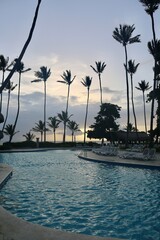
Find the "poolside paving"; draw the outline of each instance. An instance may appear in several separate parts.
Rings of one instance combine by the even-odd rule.
[[[119,155],[115,156],[110,156],[97,154],[91,151],[84,150],[83,152],[82,150],[78,156],[78,157],[85,160],[97,162],[101,162],[111,164],[121,165],[125,166],[134,167],[153,168],[160,169],[160,153],[156,154],[156,159],[154,160],[144,160],[128,159],[119,157]],[[121,155],[124,155],[122,154],[126,152],[125,151],[121,151]]]

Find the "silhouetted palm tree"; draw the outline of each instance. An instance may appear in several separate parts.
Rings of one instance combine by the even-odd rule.
[[[92,77],[87,76],[83,79],[82,79],[81,83],[87,88],[87,98],[86,111],[84,125],[84,145],[86,141],[86,132],[87,120],[88,112],[89,98],[89,92],[92,81]]]
[[[0,55],[0,71],[2,71],[2,85],[4,81],[4,76],[6,69],[8,65],[9,60],[8,56],[6,59],[3,55]],[[3,99],[2,94],[1,92],[0,106],[0,114],[2,111],[2,97]]]
[[[20,97],[21,83],[21,79],[22,73],[24,73],[31,70],[31,68],[25,69],[24,71],[24,64],[23,62],[19,62],[18,66],[17,64],[17,68],[16,72],[17,71],[19,75],[18,88],[18,97],[17,102],[18,100],[18,105],[16,117],[13,127],[14,127],[14,131],[15,131],[19,115],[20,107]],[[18,59],[15,59],[15,63],[13,64],[16,64],[17,60]]]
[[[66,114],[68,117],[68,108],[69,100],[70,90],[70,86],[74,80],[76,76],[75,75],[72,79],[71,71],[70,70],[66,70],[66,72],[63,72],[63,76],[62,74],[61,76],[63,80],[60,80],[56,81],[64,84],[67,84],[68,86],[67,97],[66,110]],[[65,122],[64,129],[63,142],[65,142],[65,136],[66,128],[66,124]]]
[[[91,64],[90,66],[98,75],[99,79],[100,93],[100,100],[101,106],[103,102],[102,98],[103,100],[102,95],[102,86],[101,79],[101,75],[104,70],[106,66],[105,62],[101,63],[101,61],[97,62],[95,62],[96,66],[95,69]]]
[[[153,36],[153,40],[154,46],[156,43],[156,34],[155,29],[154,14],[157,9],[158,11],[158,9],[160,5],[160,0],[139,0],[139,1],[144,7],[146,12],[151,18],[151,23]],[[150,146],[154,145],[153,144],[153,133],[152,135],[153,130],[153,126],[154,112],[154,105],[155,97],[156,81],[156,72],[154,69],[153,85],[153,96],[151,104],[151,109],[150,126]],[[154,68],[155,70],[156,68],[156,59],[154,59]]]
[[[128,66],[127,70],[130,75],[131,83],[131,97],[132,107],[134,119],[135,124],[135,128],[138,129],[137,126],[137,122],[135,110],[134,103],[134,97],[133,82],[133,74],[135,74],[139,65],[139,63],[137,64],[135,64],[135,60],[129,60],[128,62]]]
[[[56,143],[56,130],[59,126],[60,122],[61,121],[56,118],[58,117],[49,117],[48,120],[49,118],[50,122],[47,122],[49,127],[52,128],[54,136],[54,143]]]
[[[137,132],[138,131],[137,127],[136,129],[132,123],[129,123],[128,128],[127,126],[123,129],[127,131],[128,130],[130,132]]]
[[[72,115],[68,116],[68,111],[67,113],[63,111],[61,112],[63,113],[58,113],[58,117],[60,121],[61,122],[62,122],[64,127],[63,138],[63,143],[65,143],[66,133],[66,125],[68,121],[69,123],[69,120]]]
[[[72,141],[73,143],[73,139],[76,143],[76,139],[74,139],[75,135],[75,132],[80,131],[79,127],[79,123],[78,125],[75,121],[69,121],[67,125],[67,126],[71,131],[72,137]]]
[[[13,82],[10,82],[10,80],[5,89],[8,90],[8,98],[7,102],[6,113],[4,123],[2,128],[2,132],[4,129],[7,121],[9,109],[10,100],[10,96],[11,92],[12,91],[16,88],[17,84],[13,85]]]
[[[137,36],[132,37],[132,35],[135,29],[134,25],[125,25],[127,24],[121,25],[120,23],[119,28],[115,28],[115,30],[113,32],[113,38],[123,45],[125,52],[125,68],[126,78],[127,96],[127,126],[128,126],[130,122],[130,118],[129,101],[129,87],[128,74],[127,70],[128,66],[128,62],[127,45],[130,44],[136,43],[140,42],[140,35],[135,35]],[[126,147],[128,143],[128,130],[127,132]]]
[[[14,135],[20,131],[16,131],[15,133],[15,129],[13,125],[11,124],[7,124],[3,132],[7,135],[9,136],[9,144],[11,142]]]
[[[43,123],[40,119],[38,123],[35,123],[35,127],[31,129],[35,132],[40,132],[41,138],[41,142],[42,142],[44,130],[45,128],[44,121]]]
[[[144,116],[145,130],[147,134],[147,127],[146,114],[145,101],[146,103],[145,98],[145,93],[144,95],[145,91],[146,91],[150,89],[152,87],[149,87],[149,82],[145,83],[147,82],[144,80],[140,80],[142,81],[137,84],[140,86],[135,88],[141,91],[142,91],[143,97],[144,112]]]
[[[23,135],[24,138],[25,136],[26,141],[29,142],[34,140],[35,136],[33,133],[29,132]]]
[[[68,111],[68,106],[69,100],[70,90],[70,86],[74,80],[76,76],[75,75],[72,79],[71,72],[70,70],[65,70],[67,71],[62,73],[64,74],[60,76],[64,79],[62,80],[60,80],[56,81],[64,84],[67,84],[68,86],[67,99],[66,110],[66,114]]]
[[[35,72],[35,76],[39,79],[36,79],[31,81],[32,83],[35,82],[39,82],[43,81],[44,83],[44,129],[46,129],[46,83],[48,78],[50,77],[51,73],[50,69],[47,69],[47,67],[43,66],[39,68],[41,69],[40,70]],[[46,140],[46,131],[44,131],[44,143]]]

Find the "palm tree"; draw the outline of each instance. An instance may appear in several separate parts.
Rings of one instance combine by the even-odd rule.
[[[130,75],[131,83],[131,97],[132,107],[134,119],[135,125],[136,130],[137,128],[137,122],[135,110],[134,103],[134,98],[133,83],[133,74],[135,74],[139,65],[139,63],[137,64],[135,64],[135,60],[129,60],[128,62],[128,66],[127,70]],[[126,65],[125,66],[126,68]]]
[[[63,122],[64,127],[63,138],[63,143],[65,143],[66,131],[66,125],[72,115],[68,116],[68,113],[67,113],[63,111],[61,112],[63,113],[58,113],[58,117],[60,122]]]
[[[160,4],[160,0],[139,0],[139,1],[144,7],[146,12],[151,18],[151,22],[153,37],[153,42],[155,46],[156,44],[156,34],[155,29],[154,14],[156,10],[158,10]],[[154,112],[154,105],[155,97],[156,81],[156,72],[154,69],[153,85],[153,96],[151,104],[151,109],[150,126],[150,146],[154,145],[153,144],[153,133],[152,135],[153,130],[153,126]],[[156,59],[154,59],[154,68],[155,70],[156,68]]]
[[[32,38],[33,33],[36,25],[37,17],[38,19],[38,14],[40,6],[42,0],[38,0],[37,6],[35,12],[32,24],[30,30],[28,37],[21,51],[16,63],[5,80],[0,88],[0,92],[1,94],[3,90],[9,82],[15,72],[17,68],[17,67],[21,61],[27,49],[27,48],[29,45]]]
[[[35,127],[31,129],[36,132],[40,132],[41,138],[41,142],[42,142],[44,130],[45,128],[45,126],[44,121],[43,123],[40,119],[38,123],[35,123]]]
[[[10,82],[10,80],[5,89],[8,90],[8,97],[6,110],[6,114],[4,122],[2,129],[3,132],[4,129],[7,121],[9,109],[10,100],[10,96],[11,92],[12,91],[16,88],[17,84],[13,85],[13,82]]]
[[[138,132],[138,129],[134,127],[132,123],[128,123],[130,124],[123,129],[126,130],[128,129],[129,132]]]
[[[145,91],[149,90],[151,87],[149,87],[149,82],[145,83],[147,82],[144,80],[140,80],[142,81],[137,84],[140,86],[135,88],[141,91],[142,91],[143,97],[144,112],[144,116],[145,130],[147,134],[147,127],[146,114],[145,101],[146,103],[145,98]]]
[[[0,55],[0,71],[2,71],[2,85],[4,81],[4,76],[9,60],[8,56],[6,59],[3,55]],[[2,92],[1,92],[0,107],[0,114],[2,111]]]
[[[128,126],[130,122],[130,118],[129,101],[129,87],[128,74],[127,70],[128,66],[128,60],[127,45],[130,44],[136,43],[140,42],[140,35],[135,35],[137,36],[132,37],[132,35],[135,29],[134,25],[125,25],[127,24],[121,25],[120,23],[119,28],[115,28],[115,30],[113,32],[113,38],[123,45],[125,52],[125,67],[126,78],[127,96],[127,126]],[[128,129],[127,131],[126,146],[128,145]]]
[[[100,93],[100,100],[101,106],[103,102],[102,99],[102,86],[101,79],[101,75],[106,66],[105,62],[101,63],[101,61],[97,62],[95,62],[96,66],[96,68],[94,68],[91,64],[90,66],[98,75],[99,79]]]
[[[56,143],[56,130],[59,126],[60,122],[61,121],[56,118],[58,117],[49,117],[48,120],[49,118],[50,122],[47,122],[49,127],[52,128],[54,136],[54,143]]]
[[[23,62],[19,62],[18,66],[17,64],[17,68],[16,72],[17,71],[19,75],[18,88],[18,97],[17,102],[18,100],[18,105],[16,117],[16,118],[13,126],[15,131],[16,127],[19,115],[20,107],[20,97],[21,83],[21,79],[22,73],[23,73],[27,72],[31,70],[31,68],[25,69],[24,71],[24,64]],[[17,60],[16,58],[14,61],[15,63],[13,64],[16,64]]]
[[[43,81],[44,83],[44,129],[46,129],[46,82],[49,77],[50,77],[51,73],[50,69],[47,69],[47,67],[43,66],[39,68],[41,69],[40,70],[35,72],[35,76],[39,79],[36,79],[31,81],[32,83],[35,82],[39,82]],[[46,140],[46,131],[44,131],[44,143]]]
[[[14,135],[20,131],[15,132],[15,129],[13,125],[11,124],[7,124],[3,132],[7,135],[9,136],[9,144],[11,142]]]
[[[72,79],[71,71],[70,70],[66,70],[66,72],[63,72],[63,76],[62,74],[61,76],[63,80],[60,80],[56,81],[64,84],[67,84],[68,86],[67,98],[66,109],[66,116],[68,116],[68,108],[69,100],[70,90],[70,86],[74,80],[76,76],[75,75]],[[64,122],[65,123],[64,127],[63,142],[65,142],[65,137],[66,127],[66,123]]]
[[[75,135],[75,132],[80,131],[79,127],[79,123],[78,125],[75,121],[69,121],[67,125],[67,126],[71,131],[72,137],[72,141],[73,143],[73,139],[76,143],[76,139],[74,139]]]
[[[66,113],[68,113],[68,106],[69,100],[70,90],[70,86],[74,80],[76,76],[75,75],[72,79],[71,72],[70,70],[66,70],[66,72],[63,72],[63,76],[62,74],[61,76],[63,80],[60,80],[56,81],[64,84],[67,84],[68,85],[67,100],[66,109]]]
[[[81,83],[87,88],[87,98],[86,111],[84,125],[84,145],[86,141],[86,132],[87,120],[88,112],[89,98],[89,92],[92,81],[92,77],[87,76],[83,79],[82,79]]]
[[[29,132],[23,135],[26,139],[27,142],[33,141],[35,137],[35,135],[29,131]]]

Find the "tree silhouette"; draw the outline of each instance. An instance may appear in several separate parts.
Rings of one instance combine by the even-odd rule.
[[[130,44],[136,43],[140,42],[140,35],[135,35],[137,36],[132,37],[132,35],[135,29],[134,25],[125,25],[127,24],[121,25],[120,23],[119,28],[115,28],[115,30],[113,32],[113,38],[123,45],[125,52],[125,68],[126,78],[127,96],[127,124],[128,126],[130,122],[130,118],[129,101],[129,87],[128,74],[127,70],[128,66],[128,60],[127,45]],[[127,130],[126,145],[127,146],[128,144],[128,132]]]
[[[86,132],[87,120],[88,112],[89,98],[89,92],[92,81],[92,77],[87,76],[83,79],[82,79],[81,83],[87,88],[87,96],[86,111],[84,125],[84,145],[86,141]]]
[[[137,84],[140,86],[135,88],[141,91],[142,91],[143,97],[143,104],[144,108],[143,106],[144,110],[144,117],[145,129],[146,134],[147,132],[147,126],[146,115],[145,100],[145,93],[144,95],[145,91],[146,91],[150,89],[152,87],[149,87],[149,82],[145,83],[147,82],[144,80],[140,80],[142,81]]]
[[[35,77],[36,75],[37,79],[31,81],[32,83],[35,82],[42,82],[43,80],[44,84],[44,143],[46,140],[46,130],[45,132],[46,126],[46,84],[47,80],[50,76],[51,74],[51,70],[44,66],[41,66],[39,71],[35,71]]]
[[[93,67],[91,64],[90,66],[98,75],[99,79],[100,93],[100,103],[102,104],[103,103],[102,92],[102,86],[101,79],[101,75],[104,70],[106,66],[105,62],[102,63],[100,60],[99,62],[95,62],[96,66],[97,67]]]

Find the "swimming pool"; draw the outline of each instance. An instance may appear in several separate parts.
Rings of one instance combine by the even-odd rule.
[[[54,150],[46,152],[6,153],[0,154],[0,161],[11,165],[14,169],[13,176],[1,191],[0,198],[0,204],[14,214],[28,221],[57,229],[98,236],[123,238],[135,240],[139,239],[144,240],[160,240],[160,171],[156,170],[131,168],[100,163],[95,163],[82,160],[77,157],[78,151],[62,150]]]

